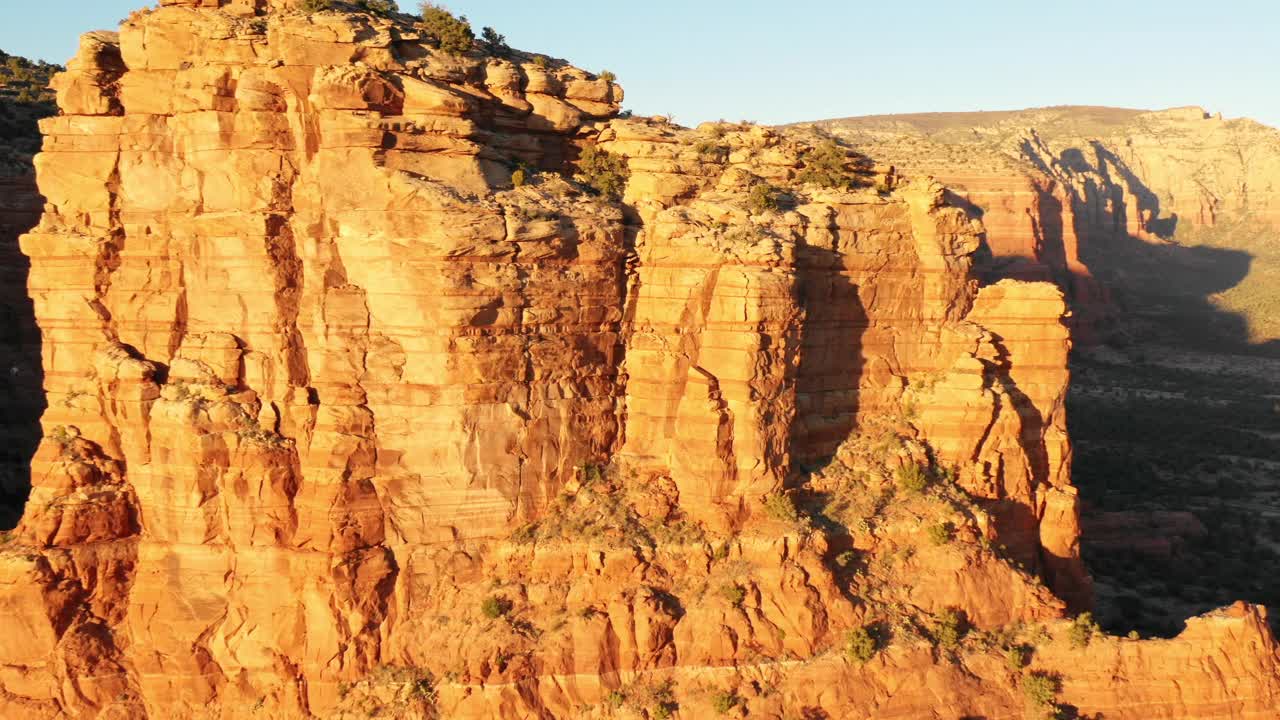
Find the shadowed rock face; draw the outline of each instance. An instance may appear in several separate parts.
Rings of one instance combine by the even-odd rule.
[[[895,177],[868,167],[858,189],[817,189],[796,182],[811,147],[787,133],[745,125],[683,129],[655,119],[617,119],[621,89],[584,71],[524,54],[447,56],[404,18],[291,11],[290,4],[208,0],[134,13],[116,33],[90,33],[56,86],[63,115],[44,121],[45,148],[36,163],[47,211],[24,239],[50,400],[26,514],[0,550],[0,607],[15,629],[0,640],[0,714],[39,717],[537,717],[606,717],[616,704],[646,712],[710,713],[718,688],[761,717],[923,716],[944,705],[967,717],[1009,716],[1025,704],[1002,643],[1035,642],[1034,671],[1060,676],[1060,702],[1112,718],[1267,717],[1277,690],[1275,646],[1261,609],[1244,605],[1193,621],[1184,637],[1163,644],[1096,637],[1086,651],[1071,642],[1067,608],[1089,606],[1063,408],[1069,346],[1062,293],[1051,284],[1006,280],[980,289],[971,272],[983,229],[943,186],[921,178],[885,192]],[[630,171],[621,204],[608,201],[551,172],[512,188],[516,164],[562,172],[588,143],[621,157]],[[863,664],[843,652],[850,629],[875,628],[877,655]],[[764,181],[789,188],[775,208],[748,210],[751,189]],[[1013,625],[1043,623],[1024,638]]]
[[[40,437],[39,418],[45,406],[40,357],[40,335],[27,289],[29,261],[19,250],[18,237],[36,224],[44,206],[36,185],[31,156],[41,147],[37,121],[56,112],[53,93],[46,88],[51,75],[62,68],[44,63],[36,63],[0,52],[0,444],[4,449],[0,454],[0,527],[12,528],[17,522],[30,489],[30,461]]]

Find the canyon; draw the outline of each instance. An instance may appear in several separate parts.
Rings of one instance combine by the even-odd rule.
[[[1142,121],[1184,127],[1225,184],[1192,183],[1182,173],[1187,144],[1099,151],[1090,160],[1064,151],[1060,135],[1024,133],[959,153],[950,165],[919,160],[924,143],[902,126],[861,138],[837,121],[795,128],[713,123],[681,128],[664,118],[631,117],[611,75],[576,68],[560,59],[482,43],[451,54],[408,15],[307,9],[292,0],[168,0],[82,39],[78,53],[54,79],[59,115],[41,120],[42,150],[33,160],[38,195],[21,172],[5,222],[30,260],[31,327],[8,348],[40,349],[14,414],[41,415],[23,514],[0,545],[0,604],[12,630],[0,638],[0,716],[104,718],[1271,718],[1280,699],[1280,657],[1265,607],[1230,598],[1161,637],[1107,635],[1086,613],[1114,596],[1113,583],[1095,583],[1082,550],[1082,526],[1123,545],[1134,520],[1082,512],[1070,412],[1081,348],[1120,335],[1173,338],[1164,317],[1132,322],[1139,300],[1104,258],[1173,249],[1169,211],[1196,228],[1276,222],[1264,142],[1244,172],[1186,110]],[[839,182],[812,181],[837,135]],[[1198,538],[1196,523],[1178,515],[1159,518],[1177,537]],[[990,154],[999,167],[983,175],[967,152]]]
[[[936,175],[983,218],[987,252],[978,271],[989,279],[1010,276],[1053,281],[1067,294],[1072,310],[1072,381],[1068,401],[1069,432],[1076,455],[1074,478],[1085,505],[1083,547],[1099,589],[1097,615],[1113,630],[1175,635],[1183,619],[1243,597],[1274,607],[1280,596],[1269,578],[1280,565],[1273,486],[1280,459],[1274,446],[1280,339],[1273,289],[1280,276],[1276,190],[1280,188],[1280,132],[1247,119],[1228,120],[1195,107],[1153,112],[1099,107],[1060,107],[1012,112],[950,113],[852,118],[814,124],[868,153],[893,159],[903,171]]]

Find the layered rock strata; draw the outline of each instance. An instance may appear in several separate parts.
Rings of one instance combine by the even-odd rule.
[[[50,402],[24,520],[0,553],[0,603],[14,630],[0,639],[1,714],[37,717],[599,717],[618,712],[703,716],[722,692],[754,715],[919,717],[937,707],[996,717],[1021,710],[1026,673],[1061,673],[1061,701],[1114,717],[1265,716],[1277,694],[1275,643],[1255,607],[1197,620],[1182,639],[1157,643],[1098,638],[1087,652],[1072,646],[1066,609],[1089,604],[1062,407],[1068,345],[1062,294],[1050,284],[1007,281],[981,288],[970,272],[983,228],[936,183],[922,179],[885,193],[893,178],[873,175],[863,190],[822,190],[797,183],[810,147],[786,134],[747,125],[683,129],[655,119],[615,119],[623,93],[612,81],[526,53],[446,55],[404,17],[295,12],[287,3],[202,1],[132,14],[117,34],[92,33],[57,84],[63,115],[44,121],[45,147],[36,164],[48,208],[25,238]],[[620,205],[557,175],[588,144],[623,157],[630,173]],[[1030,669],[1009,670],[998,637],[1042,623]],[[843,651],[849,631],[872,625],[885,633],[868,663]],[[750,202],[763,183],[784,189],[765,207]],[[1107,673],[1121,661],[1132,668],[1123,683]]]

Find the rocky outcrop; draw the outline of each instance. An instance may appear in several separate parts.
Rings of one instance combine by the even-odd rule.
[[[1176,641],[1073,647],[1067,610],[1089,605],[1062,409],[1068,345],[1063,295],[1051,285],[1010,280],[980,288],[971,271],[983,228],[933,180],[903,184],[871,166],[840,190],[801,182],[812,146],[786,133],[747,125],[679,128],[658,119],[616,119],[623,93],[611,80],[519,51],[447,55],[405,17],[293,10],[290,3],[203,1],[133,13],[116,34],[91,33],[57,85],[63,115],[44,121],[45,149],[36,162],[47,211],[21,244],[32,260],[31,292],[43,334],[47,409],[31,499],[18,529],[0,548],[0,602],[14,629],[0,643],[0,708],[32,717],[597,717],[614,712],[698,714],[723,701],[767,718],[793,712],[914,717],[937,704],[996,717],[1023,707],[1018,677],[1061,672],[1062,700],[1115,717],[1197,717],[1172,684],[1193,681],[1207,704],[1241,687],[1240,718],[1273,706],[1275,643],[1256,608],[1200,624]],[[620,157],[630,172],[620,204],[563,177],[587,144]],[[1153,689],[1140,705],[1101,669],[1133,655],[1132,684]],[[1009,668],[1002,657],[1020,641],[1036,644],[1030,668]],[[852,630],[873,629],[870,658],[846,649]],[[1202,635],[1239,652],[1229,665],[1214,665]]]

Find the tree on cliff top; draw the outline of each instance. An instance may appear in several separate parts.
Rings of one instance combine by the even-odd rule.
[[[455,16],[444,8],[431,2],[423,2],[420,7],[422,19],[421,27],[439,42],[440,49],[454,55],[463,55],[473,48],[475,36],[470,24],[465,16]]]

